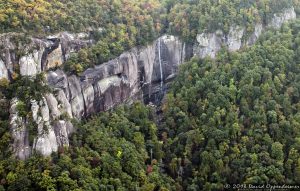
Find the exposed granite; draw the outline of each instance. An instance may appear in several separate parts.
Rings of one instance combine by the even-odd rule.
[[[60,69],[53,70],[71,56],[70,54],[92,43],[84,33],[77,34],[63,33],[43,39],[32,38],[30,44],[24,48],[25,54],[20,57],[14,52],[17,45],[11,42],[9,36],[0,36],[0,42],[6,46],[0,52],[0,76],[9,79],[11,74],[16,70],[16,64],[19,65],[21,75],[28,75],[32,76],[43,71],[47,72],[47,83],[53,90],[54,94],[48,94],[39,102],[32,100],[31,107],[33,120],[38,126],[37,135],[32,146],[29,142],[29,136],[27,126],[28,120],[18,116],[16,108],[18,100],[11,100],[10,120],[12,135],[14,140],[13,145],[14,151],[20,159],[25,159],[33,152],[39,152],[46,156],[56,151],[60,147],[69,145],[68,136],[75,130],[69,119],[81,119],[101,111],[106,111],[120,104],[141,98],[145,103],[154,102],[159,102],[163,96],[168,86],[168,82],[172,80],[176,75],[180,64],[189,59],[193,54],[202,58],[208,56],[214,58],[222,46],[227,46],[230,51],[235,51],[244,46],[254,44],[260,35],[266,27],[277,27],[282,25],[284,21],[295,18],[294,9],[289,9],[280,14],[275,15],[271,23],[267,26],[257,23],[253,34],[248,39],[244,39],[245,27],[232,26],[228,34],[221,31],[199,34],[196,42],[193,46],[186,44],[176,37],[169,35],[165,35],[145,47],[133,48],[114,59],[93,68],[89,68],[79,76],[73,75],[69,76]]]

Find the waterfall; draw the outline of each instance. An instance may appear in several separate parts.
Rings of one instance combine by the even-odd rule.
[[[181,59],[181,63],[179,64],[184,63],[185,59],[186,51],[185,53],[186,48],[186,44],[184,41],[183,46]]]
[[[163,87],[163,73],[162,68],[161,53],[161,37],[158,42],[158,49],[159,47],[158,53],[159,57],[160,71],[161,85],[161,90]]]

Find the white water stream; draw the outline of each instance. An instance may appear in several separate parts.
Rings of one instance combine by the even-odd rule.
[[[158,52],[159,57],[160,71],[161,85],[161,90],[163,87],[163,73],[162,68],[161,53],[161,39],[159,39],[158,44],[159,51]]]

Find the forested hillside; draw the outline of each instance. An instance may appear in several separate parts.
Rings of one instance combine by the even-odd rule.
[[[103,113],[77,125],[78,131],[73,135],[70,148],[62,148],[48,159],[37,155],[26,161],[19,161],[12,158],[3,158],[8,156],[3,153],[0,167],[2,189],[13,190],[126,190],[221,190],[226,183],[277,184],[296,184],[300,182],[299,139],[299,83],[299,42],[300,22],[297,21],[283,27],[280,31],[270,31],[263,35],[255,46],[236,53],[229,53],[225,49],[219,53],[216,60],[206,59],[202,60],[194,59],[183,65],[162,108],[162,118],[159,123],[154,110],[146,107],[139,103],[129,107],[121,107],[110,113]]]
[[[236,25],[245,26],[249,34],[254,31],[254,25],[257,23],[267,24],[273,16],[286,8],[290,8],[293,4],[298,11],[299,4],[299,0],[269,0],[259,1],[237,0],[212,1],[208,0],[196,0],[192,1],[186,0],[166,0],[162,1],[154,0],[149,1],[143,0],[73,0],[69,1],[59,0],[43,1],[9,0],[4,2],[0,2],[0,32],[22,32],[30,35],[39,36],[56,33],[61,31],[80,32],[89,32],[96,43],[93,47],[81,50],[80,54],[75,54],[66,64],[64,69],[71,73],[79,73],[90,67],[100,64],[116,57],[125,51],[135,46],[144,45],[152,41],[160,35],[166,33],[177,35],[186,41],[192,43],[198,33],[205,32],[213,32],[219,29],[227,33],[232,25]]]
[[[259,1],[237,0],[230,1],[228,0],[219,1],[199,0],[167,0],[161,1],[153,0],[149,1],[141,0],[73,0],[69,1],[59,0],[53,0],[47,1],[41,0],[37,1],[21,0],[9,0],[0,2],[0,30],[2,33],[7,32],[16,32],[52,33],[62,31],[73,31],[82,32],[90,30],[96,30],[100,28],[113,30],[117,28],[120,29],[128,28],[125,32],[134,36],[147,40],[147,34],[155,31],[159,32],[170,24],[170,30],[186,36],[190,33],[186,32],[192,29],[191,34],[205,30],[214,31],[217,29],[228,31],[231,24],[240,25],[250,25],[257,21],[267,22],[271,18],[273,14],[278,12],[293,5],[297,8],[299,3],[297,0],[265,0]]]
[[[72,120],[76,130],[70,138],[70,146],[60,148],[48,158],[34,152],[29,159],[23,161],[16,158],[11,147],[12,139],[9,119],[10,101],[16,96],[20,101],[16,108],[21,117],[32,119],[31,100],[41,100],[42,95],[54,91],[48,87],[42,74],[32,78],[17,75],[10,81],[0,78],[0,191],[52,190],[71,191],[89,190],[118,191],[136,190],[147,191],[173,191],[223,190],[226,184],[267,184],[278,185],[300,183],[300,20],[287,23],[280,29],[268,29],[252,47],[245,47],[237,52],[229,52],[225,47],[217,54],[216,59],[207,58],[201,59],[195,57],[182,65],[168,93],[160,106],[147,106],[139,102],[118,107],[111,111],[103,112],[80,121]],[[177,35],[187,43],[192,43],[198,33],[221,30],[228,34],[231,25],[241,25],[246,27],[249,33],[253,33],[255,23],[267,24],[274,14],[292,6],[299,12],[299,0],[264,0],[260,1],[244,0],[166,0],[162,1],[154,0],[70,0],[31,1],[27,0],[8,0],[0,2],[0,33],[16,32],[38,37],[64,31],[89,33],[95,42],[92,46],[81,49],[77,54],[72,55],[62,67],[71,74],[79,74],[89,67],[100,64],[135,46],[145,45],[164,33]],[[37,132],[36,124],[28,123],[31,145]]]
[[[254,32],[254,25],[257,23],[267,24],[272,18],[274,14],[280,12],[280,10],[291,7],[293,4],[296,8],[298,5],[298,1],[288,0],[265,0],[259,1],[237,0],[232,0],[212,1],[208,0],[184,1],[174,1],[170,0],[167,7],[171,7],[168,15],[169,29],[172,34],[176,34],[187,40],[191,41],[195,38],[197,34],[204,32],[215,32],[217,29],[228,33],[231,26],[245,26],[248,33]]]
[[[298,21],[289,26],[285,26],[279,31],[267,31],[255,46],[238,53],[229,53],[224,49],[218,56],[216,60],[206,59],[202,60],[194,59],[183,66],[163,107],[164,118],[161,131],[169,136],[164,142],[165,162],[169,164],[169,172],[171,176],[181,181],[187,190],[199,190],[222,189],[225,183],[266,184],[299,184],[300,179],[299,140],[299,71],[299,42],[300,22]],[[182,176],[178,176],[177,171],[180,167],[184,167]]]
[[[155,114],[153,109],[143,106],[140,102],[128,107],[121,107],[110,113],[102,113],[86,122],[81,123],[77,125],[78,130],[71,139],[71,148],[61,148],[58,153],[54,153],[51,157],[47,158],[37,155],[32,157],[26,161],[21,161],[11,158],[4,159],[2,153],[0,165],[0,172],[1,182],[0,191],[5,189],[13,191],[20,190],[63,190],[67,191],[74,190],[151,190],[157,189],[164,190],[176,190],[173,179],[166,174],[161,173],[160,167],[158,161],[163,157],[161,149],[162,145],[157,136],[158,132],[155,122]],[[152,162],[148,152],[153,151]]]

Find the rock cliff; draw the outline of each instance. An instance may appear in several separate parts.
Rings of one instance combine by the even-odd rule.
[[[58,147],[69,146],[68,136],[74,131],[73,126],[70,121],[64,119],[62,120],[60,119],[62,112],[67,112],[66,107],[59,105],[56,98],[51,94],[45,96],[42,100],[38,102],[32,99],[31,103],[32,121],[26,118],[18,116],[17,108],[18,100],[14,98],[11,102],[10,116],[10,120],[12,135],[14,141],[13,146],[14,151],[19,159],[25,159],[29,157],[32,152],[38,152],[46,156],[50,155],[53,152],[57,151]]]
[[[11,104],[11,124],[14,141],[13,147],[17,156],[22,159],[26,158],[33,152],[39,152],[45,155],[49,155],[61,146],[68,146],[68,135],[74,130],[70,120],[71,118],[80,119],[101,111],[106,111],[120,104],[137,100],[157,101],[153,95],[163,95],[167,82],[174,77],[180,65],[192,55],[191,48],[176,37],[168,35],[164,35],[151,44],[146,47],[134,48],[129,51],[125,52],[117,58],[109,61],[93,68],[88,69],[79,76],[73,75],[69,76],[60,69],[51,70],[46,73],[47,82],[53,91],[53,94],[45,95],[42,101],[38,102],[31,100],[33,120],[37,125],[37,135],[31,146],[29,139],[29,132],[27,120],[19,117],[16,108],[18,100],[13,100]],[[20,58],[20,67],[28,68],[20,75],[33,75],[45,69],[37,69],[40,65],[47,70],[47,66],[51,66],[52,61],[45,64],[40,62],[39,56],[44,54],[37,51],[29,56]],[[65,57],[63,51],[56,51],[54,56],[47,60],[59,60]],[[58,45],[56,49],[62,46]]]
[[[72,114],[74,117],[79,119],[83,117],[88,116],[96,112],[108,110],[121,103],[135,99],[141,99],[159,91],[152,87],[158,84],[165,84],[165,81],[173,76],[179,68],[177,67],[189,57],[185,52],[187,46],[174,36],[165,35],[160,38],[150,45],[142,48],[136,48],[124,53],[117,58],[110,61],[86,70],[82,75],[78,77],[74,75],[68,76],[60,69],[48,72],[47,75],[48,84],[56,91],[61,93],[61,96],[67,99],[71,106]]]
[[[18,103],[17,99],[11,100],[10,121],[12,134],[14,141],[13,145],[14,151],[19,158],[25,159],[33,152],[39,152],[45,156],[49,155],[60,147],[69,145],[68,136],[75,130],[70,122],[71,118],[81,119],[98,112],[108,110],[117,105],[135,100],[142,100],[147,103],[160,101],[164,94],[170,81],[175,77],[180,65],[194,55],[202,58],[208,56],[214,58],[222,46],[227,46],[230,51],[235,51],[244,46],[253,44],[267,27],[279,27],[286,21],[296,17],[294,9],[289,9],[280,14],[274,15],[273,19],[268,26],[256,24],[254,32],[245,40],[245,27],[232,26],[227,34],[221,31],[199,34],[193,47],[183,42],[179,38],[169,35],[165,35],[145,47],[134,48],[124,53],[117,58],[85,71],[79,76],[73,75],[69,76],[63,71],[57,68],[74,52],[93,43],[86,34],[70,34],[65,32],[45,39],[32,38],[26,45],[13,41],[13,34],[0,35],[0,41],[2,45],[0,49],[0,78],[12,79],[14,73],[19,70],[21,75],[33,76],[42,71],[46,72],[47,83],[54,90],[39,101],[31,100],[32,119],[36,126],[36,136],[31,140],[29,120],[20,117],[16,108]],[[20,46],[24,47],[21,52]]]
[[[274,15],[270,22],[264,25],[261,23],[256,23],[254,27],[254,32],[251,34],[246,34],[246,28],[241,26],[231,26],[227,35],[222,31],[219,30],[213,33],[206,33],[198,34],[197,37],[196,42],[194,46],[194,55],[203,58],[207,56],[213,58],[214,58],[219,50],[223,47],[227,47],[229,51],[236,51],[245,46],[248,46],[254,44],[263,31],[269,28],[275,28],[277,29],[281,27],[284,22],[291,20],[296,18],[296,13],[293,7],[285,10],[281,13],[274,14]]]
[[[71,34],[66,32],[62,32],[54,36],[50,36],[44,39],[34,38],[28,38],[21,34],[13,33],[9,33],[0,35],[0,78],[5,78],[10,79],[14,73],[19,71],[21,75],[25,76],[26,75],[33,76],[39,73],[61,65],[70,55],[73,52],[75,52],[84,47],[91,45],[93,40],[89,40],[88,35],[83,33],[75,34]]]

